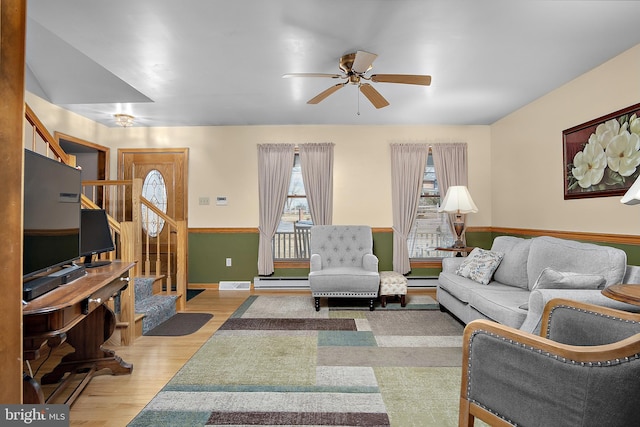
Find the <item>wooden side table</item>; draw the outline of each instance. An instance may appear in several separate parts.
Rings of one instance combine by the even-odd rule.
[[[600,292],[605,296],[615,300],[635,305],[640,306],[640,284],[617,284],[607,287]]]
[[[468,254],[476,247],[465,247],[461,248],[445,247],[437,247],[436,250],[441,251],[457,252],[456,257],[460,257],[463,256],[462,253]]]

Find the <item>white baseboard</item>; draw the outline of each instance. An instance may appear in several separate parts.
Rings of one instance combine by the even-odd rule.
[[[418,277],[414,278],[410,277],[409,276],[407,285],[409,289],[410,287],[420,288],[433,288],[437,287],[438,279],[437,277]]]

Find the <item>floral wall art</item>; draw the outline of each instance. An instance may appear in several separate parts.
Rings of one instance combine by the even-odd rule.
[[[640,174],[640,103],[624,109],[563,131],[564,157],[565,172],[564,177],[564,199],[592,197],[618,196],[624,194]]]

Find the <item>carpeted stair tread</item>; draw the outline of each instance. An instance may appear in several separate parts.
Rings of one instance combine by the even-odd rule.
[[[176,314],[175,304],[177,297],[176,295],[165,295],[153,294],[153,285],[156,279],[152,277],[136,277],[134,281],[135,305],[134,311],[138,314],[143,314],[142,327],[142,331],[143,335],[154,328],[167,320]]]

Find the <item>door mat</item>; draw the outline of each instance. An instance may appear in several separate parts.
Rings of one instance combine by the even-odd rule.
[[[182,336],[191,334],[197,331],[213,317],[213,314],[207,313],[177,313],[167,320],[146,333],[143,335],[148,336]]]

